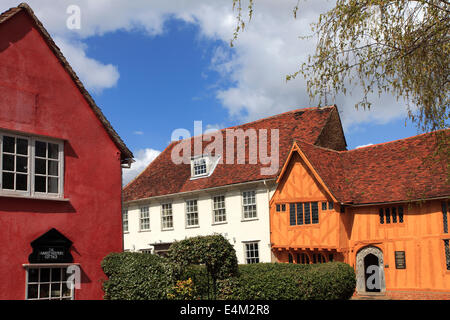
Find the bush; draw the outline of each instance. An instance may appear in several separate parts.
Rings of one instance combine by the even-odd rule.
[[[104,273],[108,276],[108,280],[103,283],[103,289],[105,293],[104,299],[115,300],[150,300],[167,299],[169,295],[172,291],[179,273],[176,267],[166,259],[157,255],[147,254],[132,252],[124,252],[122,253],[114,253],[110,254],[104,258],[101,264]]]
[[[236,253],[230,242],[221,235],[215,235],[194,237],[173,243],[169,248],[167,257],[170,261],[179,266],[184,274],[195,273],[195,276],[192,276],[196,293],[200,298],[215,297],[216,287],[217,280],[222,280],[238,275],[238,267]],[[190,267],[193,265],[204,265],[205,269]],[[201,271],[206,269],[206,275]],[[183,279],[187,279],[185,275]]]
[[[246,265],[239,266],[240,276],[220,281],[218,285],[219,290],[218,299],[246,300],[324,300],[349,299],[352,295],[356,285],[355,274],[353,268],[346,264],[338,262],[309,265],[266,263]]]

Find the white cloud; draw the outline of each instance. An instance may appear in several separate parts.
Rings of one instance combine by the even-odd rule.
[[[147,167],[160,153],[160,151],[148,148],[144,149],[136,151],[134,160],[136,161],[132,164],[130,169],[122,169],[123,175],[123,184],[126,185],[131,181]]]
[[[142,135],[145,133],[142,131],[134,131],[133,134],[138,135]]]
[[[117,67],[110,64],[106,65],[91,58],[87,57],[85,51],[88,47],[84,44],[79,42],[71,42],[59,37],[54,37],[55,42],[61,50],[68,61],[88,90],[99,94],[104,89],[114,87],[118,82],[120,75]]]
[[[247,121],[301,107],[314,106],[307,95],[305,79],[300,78],[286,83],[285,76],[296,71],[299,66],[314,51],[315,39],[299,40],[298,36],[311,34],[310,23],[317,20],[319,13],[324,12],[333,5],[333,1],[301,1],[296,20],[292,17],[292,10],[297,2],[290,0],[260,0],[255,2],[254,15],[251,22],[247,23],[245,32],[241,34],[233,49],[228,46],[234,30],[235,23],[231,0],[173,0],[169,1],[161,0],[98,0],[94,1],[88,0],[29,0],[29,3],[52,35],[57,36],[65,54],[89,89],[99,91],[116,85],[119,78],[118,67],[104,64],[87,56],[83,40],[89,37],[119,30],[133,31],[139,30],[151,36],[164,35],[164,22],[171,18],[179,19],[199,26],[200,38],[219,41],[211,62],[211,69],[219,73],[221,80],[216,84],[212,84],[210,90],[214,90],[216,97],[229,112],[230,116],[242,121]],[[353,96],[339,96],[328,104],[336,103],[340,109],[344,127],[348,128],[369,122],[385,123],[397,118],[406,116],[405,104],[388,95],[372,96],[373,109],[369,112],[355,110],[354,105],[358,98],[359,89],[355,89]],[[81,30],[67,30],[66,23],[68,16],[65,10],[73,3],[81,8]],[[17,5],[17,0],[2,0],[0,10]],[[244,0],[243,7],[248,6]]]

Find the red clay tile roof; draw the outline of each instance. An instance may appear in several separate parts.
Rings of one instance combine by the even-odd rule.
[[[347,151],[336,151],[318,147],[303,141],[296,141],[299,146],[332,193],[338,200],[344,203],[363,204],[402,201],[437,198],[450,196],[450,185],[448,181],[447,160],[442,155],[436,156],[435,154],[438,136],[447,138],[441,139],[441,143],[448,143],[450,136],[450,129],[442,131],[434,132],[395,141]]]
[[[128,201],[197,190],[240,183],[276,178],[278,171],[271,176],[261,175],[260,169],[265,166],[259,164],[238,164],[228,165],[225,157],[222,165],[218,164],[211,176],[194,180],[191,180],[190,164],[174,164],[171,159],[172,149],[181,142],[173,142],[136,178],[124,188],[124,201]],[[335,106],[328,107],[300,109],[234,127],[228,129],[279,129],[279,167],[281,168],[288,155],[290,148],[295,140],[301,139],[310,143],[315,143],[320,135],[332,112],[337,110]],[[225,153],[225,128],[221,131],[223,138]],[[203,148],[211,142],[203,142]],[[270,130],[268,130],[268,135],[270,143]],[[190,138],[191,144],[194,138]]]
[[[17,6],[19,7],[12,8],[0,14],[0,25],[13,17],[20,12],[24,12],[28,14],[34,22],[38,30],[52,51],[60,61],[62,65],[66,70],[98,118],[113,141],[121,152],[122,158],[123,160],[132,159],[133,155],[131,152],[103,114],[100,108],[96,104],[94,100],[84,86],[62,53],[40,21],[35,15],[33,11],[28,4],[22,3]]]

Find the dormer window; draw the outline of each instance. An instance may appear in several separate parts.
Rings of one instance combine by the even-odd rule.
[[[205,158],[202,158],[194,160],[194,176],[201,176],[206,174],[207,172],[207,167]]]
[[[210,176],[213,172],[218,162],[220,157],[215,157],[208,155],[202,155],[200,156],[194,156],[191,160],[191,179],[206,177]]]

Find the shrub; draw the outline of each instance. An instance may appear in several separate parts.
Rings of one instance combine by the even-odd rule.
[[[216,286],[217,280],[221,280],[238,275],[238,267],[236,253],[230,242],[221,235],[200,236],[191,238],[172,243],[168,251],[168,259],[180,267],[184,273],[197,272],[197,278],[204,283],[205,277],[200,275],[201,269],[189,269],[189,265],[205,265],[207,275],[206,276],[207,288],[206,293],[209,298],[212,290],[212,295],[215,296]],[[196,287],[205,294],[204,288]],[[209,285],[211,279],[212,289]],[[196,281],[194,276],[194,286]]]
[[[354,270],[346,264],[338,262],[331,263],[308,265],[268,263],[245,265],[239,266],[240,276],[220,281],[218,284],[219,290],[218,299],[246,300],[318,300],[349,299],[353,294],[356,284]]]
[[[148,300],[167,299],[175,283],[178,276],[178,272],[175,266],[166,259],[157,255],[147,254],[132,252],[124,252],[120,253],[112,253],[105,257],[101,263],[104,273],[108,276],[108,280],[103,283],[103,289],[105,293],[104,299],[115,300]]]

